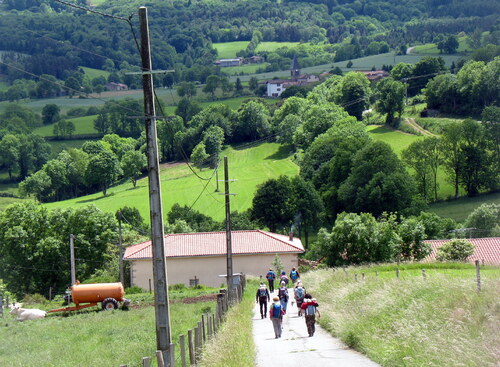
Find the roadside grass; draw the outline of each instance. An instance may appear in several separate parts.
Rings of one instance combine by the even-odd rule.
[[[305,286],[320,303],[321,317],[319,321],[324,328],[347,344],[384,366],[495,366],[499,359],[500,341],[498,334],[500,323],[500,302],[498,295],[500,288],[500,268],[483,267],[481,271],[482,285],[481,293],[476,292],[475,271],[474,265],[456,264],[412,264],[400,266],[399,281],[395,276],[395,265],[357,267],[326,269],[304,273],[302,279]],[[426,269],[426,280],[421,275],[421,268]],[[361,273],[365,273],[365,280],[361,282]],[[354,278],[354,274],[358,274],[358,282]]]
[[[108,71],[92,68],[80,66],[80,68],[84,71],[85,75],[91,79],[93,79],[100,76],[104,76],[107,79],[110,74]]]
[[[252,290],[257,288],[259,282],[256,279],[252,280],[247,280],[247,288],[245,292],[243,301],[230,309],[226,316],[226,321],[213,339],[208,342],[205,346],[199,366],[204,367],[218,367],[222,366],[227,367],[235,366],[242,367],[251,367],[255,366],[255,348],[252,331],[252,321],[254,301],[254,295]]]
[[[212,44],[213,48],[217,50],[219,59],[231,58],[235,58],[237,52],[246,49],[246,48],[250,42],[248,41],[234,41],[236,42],[214,43]]]
[[[126,364],[130,366],[141,366],[143,356],[154,357],[156,349],[155,320],[155,311],[150,302],[133,307],[128,311],[95,312],[91,311],[63,315],[50,314],[44,319],[19,323],[8,314],[4,316],[0,333],[0,337],[4,341],[0,346],[0,366],[47,366],[93,366],[100,365],[109,366]],[[178,344],[180,334],[187,334],[187,330],[196,326],[203,313],[215,311],[215,302],[183,303],[179,301],[170,304],[171,328],[172,342]],[[146,294],[146,299],[152,295]]]
[[[92,115],[90,116],[86,116],[68,119],[66,120],[72,122],[75,126],[75,131],[72,135],[89,134],[96,134],[99,132],[93,127],[94,121],[97,117],[97,115]],[[36,129],[35,129],[33,133],[44,137],[54,136],[53,131],[55,123],[49,125],[45,125]]]
[[[231,210],[242,212],[251,207],[254,194],[258,185],[271,178],[276,178],[280,175],[294,176],[298,174],[298,167],[292,160],[289,152],[284,150],[278,143],[263,143],[252,147],[245,145],[238,147],[227,147],[220,157],[227,155],[229,164],[229,177],[238,181],[231,183],[231,192],[238,194],[231,201]],[[221,220],[225,217],[224,210],[225,205],[223,198],[215,192],[216,187],[215,176],[205,190],[206,181],[201,181],[191,173],[185,163],[179,165],[163,168],[161,172],[161,179],[164,216],[168,212],[174,203],[191,207],[196,210],[217,220]],[[137,187],[133,188],[130,182],[123,183],[109,189],[106,197],[99,193],[64,201],[44,204],[49,209],[59,208],[78,207],[93,204],[105,211],[115,212],[124,205],[136,207],[144,218],[149,218],[148,182],[147,178],[142,178],[137,183]],[[206,168],[201,171],[197,169],[197,173],[208,179],[214,171]],[[223,190],[223,186],[219,182],[219,190]],[[199,201],[194,199],[201,194]],[[219,172],[219,180],[223,174]]]
[[[484,203],[500,205],[500,192],[495,193],[479,195],[471,198],[467,197],[462,197],[456,200],[451,200],[434,203],[429,205],[428,211],[432,212],[442,217],[448,217],[460,222],[464,221],[471,212]]]

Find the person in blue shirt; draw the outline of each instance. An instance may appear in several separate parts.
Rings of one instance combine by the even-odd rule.
[[[268,280],[269,286],[269,290],[272,294],[274,291],[274,280],[276,279],[276,275],[271,268],[270,268],[267,274],[266,275],[266,279]]]
[[[290,278],[292,281],[294,285],[300,277],[300,275],[298,271],[295,267],[293,267],[290,273]]]

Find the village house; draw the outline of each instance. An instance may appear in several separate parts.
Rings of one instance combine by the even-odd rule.
[[[108,91],[123,91],[128,90],[128,86],[126,84],[111,82],[109,84],[108,82],[105,86]]]
[[[359,71],[362,73],[371,81],[377,81],[389,76],[389,72],[388,72],[384,70],[375,70],[373,71]]]
[[[228,67],[241,66],[243,62],[243,58],[239,57],[238,58],[226,59],[221,59],[214,62],[215,64],[221,67]]]
[[[249,57],[245,59],[245,63],[255,64],[259,63],[263,63],[264,62],[264,58],[262,56],[258,56],[254,55],[254,56]]]
[[[467,239],[474,247],[474,251],[472,255],[467,258],[467,262],[473,263],[477,260],[479,260],[481,264],[500,266],[500,237],[491,237],[487,238],[473,238]],[[436,261],[437,255],[437,249],[447,242],[451,241],[451,238],[446,240],[428,240],[423,242],[429,243],[432,247],[432,251],[430,255],[426,257],[423,261],[428,262]]]
[[[208,286],[217,287],[226,282],[226,232],[209,232],[207,233],[194,233],[172,234],[165,235],[164,240],[167,268],[167,276],[170,284],[183,284],[187,286],[196,282]],[[233,273],[241,273],[245,275],[264,276],[272,265],[275,256],[279,255],[287,272],[293,267],[298,267],[298,255],[305,251],[300,239],[294,237],[257,230],[248,230],[246,231],[232,231],[231,236],[233,267]],[[147,290],[153,280],[152,265],[152,251],[151,240],[128,247],[124,255],[124,260],[131,262],[131,284]]]

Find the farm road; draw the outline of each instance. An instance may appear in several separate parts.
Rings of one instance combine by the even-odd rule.
[[[347,347],[338,339],[333,337],[316,324],[316,331],[313,337],[308,337],[304,317],[297,317],[297,306],[291,304],[292,296],[288,305],[287,313],[284,317],[282,338],[275,339],[272,323],[269,318],[261,319],[258,303],[254,308],[253,325],[253,334],[256,347],[256,367],[296,367],[312,366],[359,367],[375,367],[379,365],[357,352]],[[293,296],[293,289],[289,289],[289,294]]]

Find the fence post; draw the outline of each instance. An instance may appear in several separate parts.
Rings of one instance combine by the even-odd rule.
[[[198,344],[199,350],[197,351],[197,355],[200,354],[203,347],[203,341],[204,343],[203,334],[202,323],[200,320],[198,323],[198,332],[199,330],[198,337]],[[198,361],[200,357],[201,356],[198,356]]]
[[[365,274],[363,271],[362,275],[362,279],[364,282],[365,278]]]
[[[193,340],[193,331],[194,330],[190,329],[188,331],[188,344],[190,360],[190,365],[194,365],[196,364],[194,351]]]
[[[397,267],[396,270],[396,278],[399,279],[399,267]]]
[[[422,269],[422,275],[425,280],[426,278],[426,270],[424,269]]]
[[[355,280],[357,283],[358,280],[358,276],[356,272],[355,274]]]
[[[477,285],[477,291],[480,292],[481,290],[481,281],[480,268],[480,264],[479,260],[475,260],[476,271]]]
[[[208,338],[211,338],[212,336],[212,319],[213,315],[212,314],[208,314],[207,318],[208,334]]]
[[[199,345],[200,337],[200,330],[198,326],[194,328],[194,348],[195,360],[195,364],[199,361],[200,355],[199,357],[200,349],[200,343]]]
[[[179,345],[181,358],[181,363],[182,367],[186,367],[186,362],[185,343],[185,337],[184,335],[180,335],[179,341]]]
[[[151,359],[150,357],[143,357],[142,362],[143,367],[150,367],[150,363]]]
[[[375,271],[376,277],[377,281],[378,279],[378,271]]]
[[[168,364],[168,367],[174,367],[175,365],[175,345],[174,343],[170,343],[170,355],[169,353],[170,360]]]
[[[162,351],[158,350],[157,349],[156,354],[158,365],[158,367],[165,367],[165,365]]]
[[[204,314],[202,314],[202,333],[203,341],[205,344],[206,340],[206,315]]]
[[[3,298],[1,294],[0,297],[0,316],[3,317]]]

